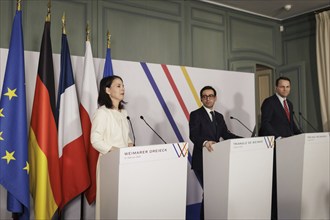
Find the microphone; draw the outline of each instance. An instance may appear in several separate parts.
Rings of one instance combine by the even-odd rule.
[[[299,122],[296,116],[294,111],[292,111],[294,118],[295,119],[298,126],[301,132],[304,133],[304,132],[299,123],[297,122]]]
[[[312,127],[315,132],[318,132],[318,130],[312,126],[310,122],[305,118],[303,116],[301,112],[299,112],[299,114],[304,121],[308,123],[307,124],[311,127]]]
[[[140,117],[151,130],[162,140],[164,144],[167,144],[161,136],[148,124],[142,115]]]
[[[135,146],[135,137],[134,130],[132,124],[132,123],[129,116],[126,117],[129,122],[131,129],[133,137],[133,146]]]
[[[254,136],[255,135],[254,132],[253,132],[243,123],[238,119],[232,116],[230,116],[230,119],[232,119],[236,120],[242,125]]]

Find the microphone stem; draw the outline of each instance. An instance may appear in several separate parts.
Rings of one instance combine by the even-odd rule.
[[[144,118],[142,118],[142,119],[153,132],[162,140],[164,144],[167,144],[159,134],[148,124]]]
[[[304,117],[301,113],[299,115],[301,116],[303,120],[307,122],[310,127],[312,127],[315,132],[318,132],[318,130],[312,126],[310,122],[306,119]]]
[[[293,115],[297,123],[297,125],[298,125],[301,132],[304,133],[304,132],[296,116],[294,112],[293,111]]]
[[[234,117],[231,117],[236,120],[242,125],[249,131],[253,134],[253,132],[244,124],[238,119]]]
[[[135,146],[135,136],[132,124],[130,118],[127,118],[130,124],[132,132],[133,138],[133,146]]]

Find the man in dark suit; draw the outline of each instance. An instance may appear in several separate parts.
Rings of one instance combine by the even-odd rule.
[[[295,135],[301,133],[301,132],[296,125],[293,118],[293,104],[286,98],[290,93],[291,83],[290,79],[286,77],[279,77],[276,81],[276,93],[273,95],[265,99],[261,107],[261,127],[259,131],[259,136],[267,136],[271,135],[278,139]],[[277,218],[277,198],[276,175],[276,147],[274,153],[273,177],[272,200],[272,208],[271,219],[276,220]]]
[[[259,135],[265,136],[269,135],[273,135],[276,139],[280,137],[288,137],[294,135],[302,133],[297,127],[294,121],[293,116],[293,106],[291,102],[287,98],[290,92],[290,88],[291,84],[290,79],[286,77],[281,77],[276,80],[276,93],[264,100],[261,109],[261,127],[259,133]]]
[[[212,145],[218,142],[221,136],[224,139],[239,138],[230,132],[227,128],[223,115],[218,112],[214,111],[214,105],[217,99],[216,91],[213,87],[209,86],[205,86],[200,92],[201,102],[202,100],[203,105],[202,107],[190,113],[189,129],[190,133],[190,140],[193,142],[194,146],[192,158],[192,168],[203,188],[203,146],[210,152],[214,151],[213,150]],[[204,220],[204,211],[203,200],[202,202],[201,213],[200,217]]]

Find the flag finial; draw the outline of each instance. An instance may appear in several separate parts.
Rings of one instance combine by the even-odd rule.
[[[17,11],[21,11],[21,0],[17,0]]]
[[[51,18],[51,0],[49,0],[47,6],[47,11],[46,22],[50,22]]]
[[[86,31],[86,41],[90,41],[90,28],[89,23],[87,20]]]
[[[66,12],[63,12],[62,21],[62,33],[65,34],[66,34],[66,28],[65,25],[66,27],[65,13]]]
[[[111,35],[109,31],[107,33],[107,48],[110,48],[111,44]]]

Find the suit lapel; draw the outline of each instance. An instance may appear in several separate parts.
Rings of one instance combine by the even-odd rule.
[[[211,124],[211,120],[209,116],[207,111],[206,111],[204,107],[201,107],[201,114],[204,120],[205,121],[206,121]]]

